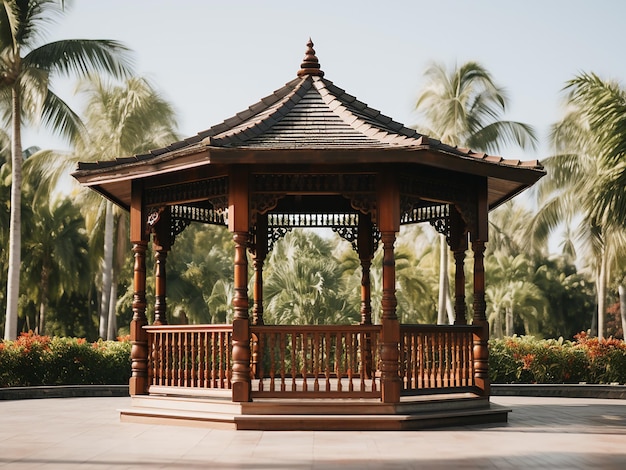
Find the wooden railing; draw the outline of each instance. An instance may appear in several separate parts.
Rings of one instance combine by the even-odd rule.
[[[380,396],[380,385],[375,373],[378,359],[378,338],[381,326],[345,325],[317,325],[313,326],[251,326],[253,338],[252,351],[253,362],[252,366],[253,376],[252,397],[323,397],[327,398],[340,397],[350,398],[367,397],[375,398]]]
[[[252,397],[367,398],[381,397],[380,382],[378,376],[380,326],[347,325],[267,326],[251,326],[251,375]],[[231,389],[232,325],[165,325],[145,327],[149,340],[149,385],[155,387],[198,389]],[[418,325],[401,325],[399,371],[403,386],[403,395],[471,389],[474,385],[473,335],[479,330],[472,326]]]
[[[231,385],[231,349],[232,325],[164,325],[144,327],[148,331],[149,345],[149,386],[176,387],[214,389],[229,389]]]
[[[401,325],[400,356],[400,372],[403,382],[403,394],[409,394],[434,391],[445,389],[450,391],[471,388],[474,384],[473,335],[479,331],[476,327],[464,325]]]

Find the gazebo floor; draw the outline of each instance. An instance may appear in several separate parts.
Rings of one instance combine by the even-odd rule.
[[[120,410],[121,421],[129,422],[178,425],[245,430],[303,430],[409,430],[478,424],[507,422],[508,409],[490,403],[488,398],[482,398],[470,393],[426,395],[416,397],[403,397],[400,404],[385,404],[375,399],[258,399],[249,403],[233,403],[224,393],[211,396],[159,396],[155,395],[133,396],[133,408]]]

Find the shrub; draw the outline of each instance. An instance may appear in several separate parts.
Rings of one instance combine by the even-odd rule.
[[[130,353],[131,345],[128,340],[118,342],[101,340],[90,344],[85,339],[73,338],[53,338],[26,333],[14,341],[0,342],[0,387],[51,385],[127,384],[130,376]]]
[[[612,338],[601,340],[589,337],[584,333],[580,333],[574,342],[550,339],[538,340],[528,336],[490,340],[489,345],[490,350],[489,371],[491,381],[495,383],[610,383],[615,382],[626,383],[626,343]]]

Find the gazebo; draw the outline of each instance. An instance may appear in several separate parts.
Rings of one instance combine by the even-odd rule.
[[[485,298],[484,251],[488,236],[488,212],[535,183],[545,173],[537,161],[508,160],[447,145],[406,127],[366,105],[325,78],[310,40],[296,78],[235,116],[192,137],[142,155],[94,163],[80,163],[73,177],[130,212],[130,239],[134,256],[134,282],[130,392],[134,407],[121,411],[123,419],[229,426],[239,429],[408,429],[455,424],[506,421],[508,412],[489,403],[488,333]],[[362,271],[359,325],[266,325],[263,319],[263,265],[267,254],[277,240],[294,227],[331,227],[357,251]],[[167,325],[166,259],[177,237],[192,222],[228,227],[234,238],[234,317],[230,325]],[[397,317],[394,244],[401,225],[428,222],[444,235],[454,256],[454,325],[401,325]],[[381,324],[372,324],[370,274],[373,255],[380,244],[383,250]],[[149,326],[146,316],[146,254],[149,241],[153,243],[155,277],[154,322]],[[468,316],[465,295],[465,256],[470,247],[473,253],[473,308]],[[248,294],[250,262],[253,274],[252,300]]]

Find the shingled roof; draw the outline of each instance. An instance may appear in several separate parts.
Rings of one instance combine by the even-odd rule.
[[[81,183],[89,185],[107,180],[106,174],[115,174],[116,179],[124,178],[120,171],[130,178],[140,176],[142,167],[154,171],[159,164],[167,161],[168,172],[178,161],[190,166],[189,156],[198,155],[197,165],[209,162],[236,163],[237,157],[230,150],[245,150],[248,163],[252,153],[256,156],[253,162],[274,163],[311,163],[311,152],[305,154],[301,151],[318,151],[314,156],[326,164],[340,158],[342,163],[349,162],[349,155],[366,152],[373,157],[365,160],[360,156],[359,162],[416,161],[415,152],[428,151],[428,165],[450,168],[449,158],[471,164],[485,164],[489,167],[516,168],[544,173],[538,161],[506,160],[502,158],[447,145],[407,127],[357,99],[325,78],[310,39],[297,77],[240,113],[196,135],[148,153],[109,161],[79,163],[77,171],[73,174]],[[521,178],[531,184],[542,175]],[[491,170],[483,169],[476,173],[492,177]],[[441,156],[440,160],[432,159],[432,152]],[[461,163],[460,171],[466,171]]]

